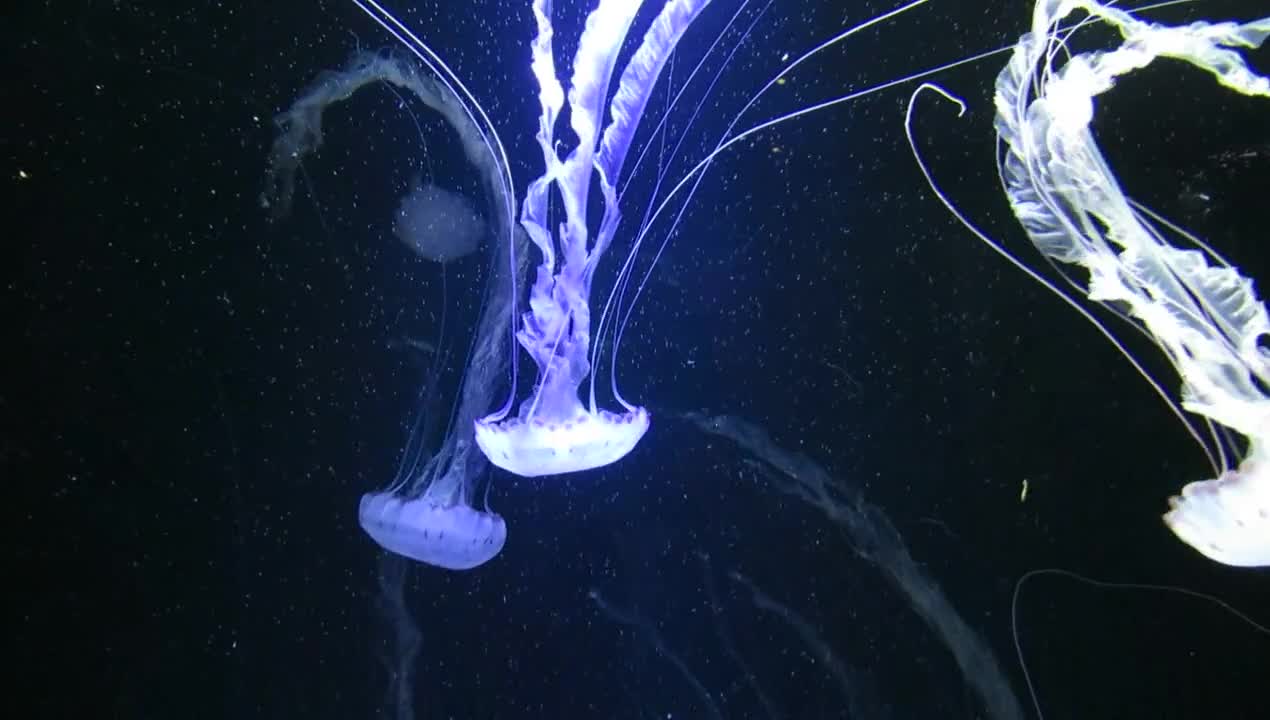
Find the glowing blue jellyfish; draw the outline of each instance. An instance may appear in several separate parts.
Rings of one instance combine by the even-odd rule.
[[[486,300],[463,377],[452,428],[436,454],[425,462],[417,421],[395,482],[383,490],[363,495],[359,507],[359,522],[364,531],[385,550],[432,565],[460,571],[484,564],[500,552],[506,541],[507,529],[504,519],[485,504],[482,509],[477,509],[476,487],[487,466],[482,455],[475,451],[471,430],[473,421],[487,408],[507,371],[507,336],[503,320],[512,307],[514,277],[523,275],[523,262],[514,269],[496,257],[492,263]],[[495,244],[494,255],[502,256],[506,242],[525,244],[523,238],[506,233],[496,235],[505,241]],[[436,408],[421,406],[420,417]]]
[[[500,553],[508,534],[504,519],[475,498],[477,482],[488,467],[483,457],[473,448],[472,424],[490,405],[507,372],[508,338],[503,320],[512,310],[516,278],[524,273],[524,262],[507,263],[500,258],[517,255],[514,245],[526,243],[514,230],[514,194],[502,147],[492,127],[478,123],[470,96],[449,70],[420,56],[435,75],[424,75],[413,62],[393,54],[360,54],[342,71],[322,74],[277,121],[281,131],[270,155],[269,181],[261,203],[278,217],[290,208],[294,175],[304,158],[321,147],[321,113],[366,85],[382,82],[408,92],[439,114],[458,132],[465,155],[481,175],[494,225],[491,270],[482,313],[466,364],[451,431],[435,454],[428,458],[422,433],[423,420],[437,408],[422,405],[396,477],[386,489],[364,495],[359,506],[359,524],[384,550],[439,567],[458,570],[477,567]],[[444,263],[475,250],[486,228],[466,199],[442,188],[415,182],[392,221],[395,235],[420,256]]]
[[[1212,451],[1188,421],[1186,426],[1210,455],[1217,478],[1186,484],[1163,519],[1178,537],[1212,560],[1235,566],[1270,566],[1270,353],[1264,344],[1270,333],[1270,317],[1248,278],[1204,243],[1125,196],[1094,141],[1089,128],[1096,96],[1111,88],[1117,78],[1163,57],[1183,61],[1209,73],[1224,87],[1249,96],[1270,97],[1270,80],[1251,71],[1237,48],[1258,48],[1270,34],[1270,18],[1243,24],[1197,22],[1177,27],[1146,23],[1121,10],[1089,0],[1040,0],[1035,6],[1032,31],[1022,37],[996,83],[996,130],[1005,147],[999,173],[1013,210],[1035,247],[1047,258],[1088,271],[1087,297],[1123,313],[1162,349],[1182,379],[1181,407],[1204,418],[1214,438]],[[1078,9],[1115,28],[1125,40],[1114,50],[1069,56],[1059,22]],[[1217,426],[1228,428],[1248,439],[1242,460],[1233,468]],[[1022,268],[1022,264],[964,219],[931,181],[936,193],[975,233]],[[1168,394],[1156,386],[1184,423],[1186,418]],[[1181,250],[1169,242],[1170,235],[1194,247]],[[955,100],[940,88],[925,86]]]
[[[730,440],[749,456],[741,460],[776,490],[797,499],[815,509],[839,527],[857,555],[877,567],[952,654],[968,686],[977,695],[988,718],[1001,719],[1023,717],[1022,711],[989,644],[967,623],[936,582],[912,556],[904,539],[882,507],[869,503],[859,490],[836,478],[810,456],[779,446],[766,429],[738,416],[688,412],[679,415],[704,433]],[[810,623],[769,596],[747,579],[735,572],[732,578],[748,589],[756,607],[774,612],[797,630],[825,668],[836,678],[850,709],[856,710],[862,699],[845,667]],[[866,712],[851,712],[851,717],[875,716]]]
[[[504,519],[496,513],[478,510],[471,506],[470,499],[457,493],[464,485],[464,478],[455,473],[453,477],[429,480],[423,495],[412,497],[391,490],[364,494],[359,505],[359,522],[364,531],[384,549],[402,556],[447,569],[464,570],[482,565],[500,552],[505,544],[507,531]]]
[[[533,7],[539,31],[532,45],[532,69],[538,84],[541,113],[536,137],[544,158],[544,173],[529,185],[521,209],[521,224],[543,256],[517,338],[536,363],[538,375],[532,395],[521,403],[518,416],[510,417],[512,398],[500,410],[476,422],[476,442],[493,464],[524,477],[579,471],[608,465],[630,452],[650,427],[648,410],[629,403],[613,389],[625,412],[615,413],[598,409],[593,385],[587,405],[579,400],[579,386],[591,372],[591,284],[598,264],[612,240],[620,221],[616,184],[633,137],[657,78],[684,32],[708,2],[704,0],[669,0],[626,65],[611,103],[606,99],[621,46],[642,3],[637,0],[601,1],[588,17],[575,57],[568,98],[569,124],[578,142],[563,160],[556,149],[555,125],[567,98],[556,75],[552,47],[553,30],[548,0],[535,0]],[[587,223],[588,195],[594,178],[603,196],[603,215],[594,233]],[[549,195],[554,187],[562,201],[565,218],[556,230],[548,220]],[[612,118],[601,133],[601,120],[607,106]]]
[[[471,425],[488,406],[507,370],[507,337],[502,320],[512,309],[516,278],[523,274],[523,263],[511,265],[498,260],[506,254],[516,257],[514,246],[519,241],[511,224],[511,186],[505,163],[492,151],[498,140],[492,128],[482,133],[470,110],[458,102],[454,87],[457,77],[445,83],[444,101],[464,108],[445,117],[462,119],[455,129],[473,141],[465,144],[473,164],[484,170],[489,201],[498,229],[492,251],[491,274],[476,337],[465,368],[455,418],[440,450],[418,470],[404,467],[397,482],[385,490],[364,495],[359,505],[359,522],[364,531],[384,549],[432,565],[455,570],[471,569],[488,561],[501,551],[508,535],[504,518],[486,507],[476,509],[475,484],[485,470],[484,458],[473,450]],[[403,237],[438,237],[438,243],[427,243],[429,255],[439,260],[471,251],[478,242],[474,212],[461,198],[434,188],[417,187],[404,201],[397,218],[397,233]],[[409,461],[409,448],[402,460]]]

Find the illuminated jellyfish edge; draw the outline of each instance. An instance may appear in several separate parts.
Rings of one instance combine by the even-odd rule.
[[[1255,448],[1236,470],[1228,470],[1215,479],[1192,482],[1184,486],[1179,494],[1169,498],[1169,511],[1163,515],[1164,522],[1179,538],[1210,559],[1230,566],[1251,567],[1270,565],[1266,549],[1270,533],[1270,461],[1259,448]]]
[[[588,470],[611,464],[631,452],[648,430],[651,420],[650,414],[641,406],[627,412],[617,413],[601,410],[594,414],[583,410],[571,421],[560,423],[534,419],[527,422],[514,416],[498,423],[480,419],[475,422],[475,438],[478,446],[491,463],[509,472],[526,477],[563,474]]]
[[[437,503],[426,496],[410,499],[386,491],[363,494],[359,507],[359,524],[365,532],[383,548],[399,555],[442,568],[454,570],[472,569],[489,561],[501,551],[508,537],[505,520],[498,513],[480,511],[461,503],[445,505]]]

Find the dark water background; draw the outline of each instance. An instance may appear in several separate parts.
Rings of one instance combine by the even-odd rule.
[[[377,548],[356,527],[357,498],[392,477],[427,362],[400,347],[404,337],[437,340],[441,274],[391,237],[391,210],[421,164],[458,184],[470,177],[441,124],[419,108],[425,142],[392,93],[370,88],[329,114],[325,148],[310,163],[291,218],[272,225],[258,203],[274,115],[320,72],[391,41],[350,2],[171,4],[164,2],[24,3],[6,12],[0,109],[9,256],[1,273],[7,369],[0,399],[0,474],[9,489],[10,700],[29,717],[203,718],[385,717],[383,652],[392,631],[375,612]],[[848,668],[853,691],[872,699],[871,718],[982,718],[948,650],[823,514],[769,488],[733,447],[668,416],[673,409],[725,412],[750,418],[886,510],[917,560],[994,650],[1019,698],[1030,707],[1014,653],[1009,612],[1014,581],[1031,568],[1059,566],[1109,580],[1174,584],[1220,596],[1265,622],[1270,575],[1215,565],[1176,540],[1159,520],[1168,495],[1209,472],[1203,456],[1157,397],[1095,329],[968,234],[929,193],[908,151],[901,124],[912,86],[903,86],[768,131],[717,161],[640,303],[617,366],[624,393],[655,411],[651,433],[621,464],[574,477],[523,480],[497,474],[491,501],[511,527],[506,550],[486,567],[461,575],[422,567],[408,576],[407,597],[423,636],[414,694],[419,718],[708,718],[670,653],[692,671],[727,718],[767,717],[714,624],[721,617],[739,654],[785,718],[847,718],[841,687],[787,623],[757,607],[728,573],[738,571],[805,618]],[[1177,595],[1099,590],[1043,577],[1023,589],[1018,633],[1047,718],[1265,718],[1270,641],[1214,606]],[[1268,106],[1218,89],[1201,74],[1165,63],[1128,78],[1102,102],[1095,130],[1128,192],[1193,229],[1255,277],[1270,277],[1263,216],[1270,171]],[[811,61],[746,115],[745,127],[780,112],[1013,42],[1030,22],[1028,2],[934,2]],[[527,2],[419,3],[401,13],[474,88],[508,143],[519,188],[537,171],[536,103],[526,60],[532,22]],[[972,107],[966,119],[927,97],[913,127],[938,180],[983,228],[1032,258],[994,177],[990,91],[1003,55],[939,76]],[[695,160],[788,54],[890,7],[875,3],[775,3],[720,84],[684,151]],[[478,308],[483,255],[448,267],[449,343],[463,351]],[[1253,18],[1259,3],[1201,3],[1160,12],[1161,19]],[[557,6],[557,62],[570,57],[587,3]],[[735,6],[720,0],[683,45],[695,59]],[[1130,346],[1171,390],[1176,384],[1154,349],[1125,331]],[[593,589],[620,610],[637,612],[646,630],[616,622],[587,597]]]

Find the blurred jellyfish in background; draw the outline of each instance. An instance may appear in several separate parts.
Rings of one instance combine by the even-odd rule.
[[[435,566],[459,570],[477,567],[499,554],[508,533],[504,519],[476,497],[477,484],[487,466],[473,446],[472,425],[492,402],[507,373],[508,343],[504,320],[511,313],[516,276],[524,274],[523,262],[506,263],[507,256],[524,258],[525,252],[514,253],[512,245],[525,240],[513,227],[514,203],[510,177],[498,138],[491,127],[482,128],[466,100],[460,100],[461,84],[434,66],[430,77],[409,58],[396,54],[359,53],[343,71],[323,73],[276,121],[281,132],[270,152],[268,182],[261,203],[277,217],[289,211],[294,191],[294,177],[306,156],[317,151],[322,141],[322,114],[327,108],[352,96],[360,88],[382,82],[407,92],[439,115],[458,133],[465,156],[480,174],[492,223],[491,266],[480,317],[447,433],[435,454],[428,453],[424,421],[439,415],[429,402],[436,394],[424,392],[397,475],[383,490],[362,496],[358,519],[363,530],[385,550]],[[453,191],[415,181],[392,219],[394,234],[417,255],[441,263],[443,280],[445,263],[475,251],[487,233],[485,221],[467,199]],[[438,353],[429,383],[436,384]]]
[[[426,74],[410,59],[396,52],[359,52],[353,56],[343,70],[322,72],[288,108],[273,119],[280,132],[269,153],[265,188],[261,195],[261,204],[275,219],[287,216],[293,203],[296,175],[306,158],[320,150],[323,140],[323,114],[330,108],[348,99],[360,89],[381,83],[409,93],[426,107],[439,115],[457,133],[464,154],[478,171],[487,194],[497,197],[501,216],[513,207],[509,176],[505,170],[500,147],[496,149],[497,139],[479,127],[476,118],[447,81]]]
[[[1001,720],[1019,720],[1025,716],[1006,674],[985,638],[964,618],[923,564],[913,557],[902,535],[882,508],[868,501],[859,489],[833,476],[809,455],[779,446],[765,428],[736,415],[713,415],[700,412],[667,412],[713,438],[721,438],[737,449],[726,451],[760,487],[802,503],[838,529],[856,557],[867,563],[857,582],[872,595],[884,596],[889,586],[949,652],[981,711],[975,716]],[[707,667],[689,662],[693,647],[687,647],[650,613],[636,589],[624,606],[597,588],[590,588],[586,595],[597,610],[670,666],[691,692],[698,711],[693,717],[798,717],[800,712],[786,705],[792,700],[769,690],[783,679],[761,670],[773,665],[745,652],[739,640],[759,633],[754,612],[744,617],[745,634],[734,633],[727,617],[725,595],[739,598],[760,615],[767,616],[797,640],[799,651],[833,688],[841,703],[829,705],[843,717],[880,718],[896,716],[875,685],[868,644],[836,648],[825,636],[823,620],[808,617],[738,569],[727,569],[708,553],[698,549],[696,556],[702,572],[705,607],[724,657]],[[664,717],[669,711],[647,692],[632,697],[646,705],[646,717]],[[761,647],[773,653],[780,643],[777,635],[764,635]],[[729,667],[733,679],[726,690],[709,685],[729,676],[720,667]],[[831,594],[818,600],[836,608],[845,597]],[[776,666],[791,675],[797,672],[783,660]],[[736,710],[751,699],[758,704],[741,713]],[[868,566],[879,571],[882,583],[867,574]],[[730,585],[720,588],[714,578],[724,575]],[[799,683],[816,683],[814,677],[800,677]],[[807,539],[833,537],[808,532]],[[636,581],[635,589],[648,584]],[[842,613],[855,618],[854,610]]]
[[[481,215],[463,195],[431,183],[424,184],[417,174],[411,182],[411,188],[401,200],[394,221],[394,233],[402,243],[420,257],[444,264],[474,252],[487,231]]]
[[[1163,351],[1182,379],[1180,408],[1172,395],[1153,380],[1108,329],[1059,288],[1029,268],[964,218],[936,185],[912,142],[910,101],[906,126],[914,154],[933,189],[960,221],[1001,254],[1070,303],[1114,342],[1165,400],[1208,455],[1216,478],[1187,484],[1163,518],[1177,536],[1210,559],[1232,566],[1270,566],[1270,317],[1251,280],[1200,239],[1125,196],[1090,132],[1095,97],[1114,86],[1116,79],[1163,57],[1184,62],[1206,73],[1224,87],[1247,96],[1270,98],[1270,80],[1250,68],[1240,50],[1259,48],[1270,33],[1270,17],[1242,24],[1198,22],[1176,27],[1144,22],[1125,11],[1090,0],[1041,0],[1035,5],[1031,32],[1022,36],[996,82],[996,131],[1005,149],[998,161],[1001,181],[1016,216],[1045,260],[1080,267],[1089,274],[1081,292],[1128,320]],[[1069,31],[1058,24],[1076,11],[1116,29],[1124,41],[1113,50],[1072,55],[1066,50]],[[965,108],[964,103],[937,86],[925,85],[913,95],[931,89]],[[1182,409],[1199,416],[1203,427],[1196,427]],[[1232,432],[1244,437],[1243,449],[1228,436]]]

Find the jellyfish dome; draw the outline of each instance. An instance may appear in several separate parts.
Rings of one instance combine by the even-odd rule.
[[[463,195],[431,183],[423,183],[416,177],[409,192],[401,198],[394,220],[394,233],[401,242],[418,256],[440,263],[446,263],[475,252],[486,230],[485,224],[479,213]]]
[[[393,492],[383,491],[364,494],[359,505],[359,522],[364,531],[383,548],[396,554],[439,567],[455,570],[471,569],[487,562],[502,550],[507,536],[505,520],[496,513],[479,511],[461,502],[446,503],[435,501],[426,495],[418,498],[403,497]]]
[[[519,221],[542,256],[516,339],[536,362],[538,376],[532,395],[521,403],[518,416],[510,416],[512,398],[500,410],[475,422],[476,442],[492,464],[524,477],[583,471],[613,463],[631,451],[649,429],[650,417],[646,409],[627,402],[613,387],[623,412],[600,411],[593,388],[587,405],[579,399],[579,386],[592,371],[590,294],[594,274],[621,221],[616,186],[628,150],[654,85],[680,38],[706,5],[706,0],[668,0],[625,67],[611,101],[607,95],[620,51],[642,2],[602,0],[589,15],[576,52],[567,96],[555,72],[549,1],[537,0],[532,4],[539,31],[532,45],[532,70],[538,84],[541,111],[536,138],[544,159],[544,172],[527,187]],[[570,127],[578,142],[563,158],[558,152],[555,126],[567,99]],[[594,232],[588,227],[587,208],[593,179],[601,192],[604,212]],[[562,201],[565,219],[554,231],[547,214],[553,188]],[[601,134],[602,117],[607,108],[611,117]]]

